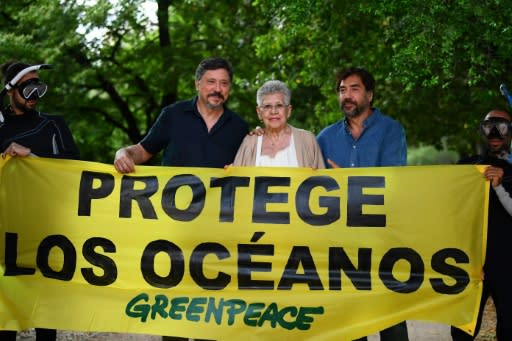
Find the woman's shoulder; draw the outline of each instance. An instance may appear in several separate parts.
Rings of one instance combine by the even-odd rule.
[[[300,137],[305,138],[312,138],[316,140],[316,137],[314,133],[310,131],[300,128],[295,128],[297,127],[290,126],[292,130],[292,134],[295,134]]]

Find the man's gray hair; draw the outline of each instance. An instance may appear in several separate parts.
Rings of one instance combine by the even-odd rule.
[[[263,97],[269,94],[278,93],[282,93],[284,96],[285,105],[289,105],[291,101],[291,91],[285,83],[279,80],[271,80],[266,82],[258,89],[256,97],[258,107],[262,105]]]

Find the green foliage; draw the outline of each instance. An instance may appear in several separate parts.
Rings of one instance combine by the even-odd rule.
[[[267,35],[268,40],[288,42],[271,51],[259,50],[260,56],[286,54],[290,65],[302,65],[306,75],[313,75],[302,82],[305,86],[319,85],[325,98],[317,98],[315,110],[317,121],[321,126],[338,118],[332,87],[332,68],[341,68],[352,65],[362,65],[373,73],[377,81],[375,105],[404,124],[410,144],[428,143],[440,147],[441,139],[446,137],[460,152],[470,152],[478,138],[475,133],[478,122],[484,114],[494,107],[503,107],[505,103],[497,90],[501,82],[509,83],[512,57],[510,44],[511,34],[509,15],[512,5],[511,1],[474,1],[464,0],[449,2],[438,0],[428,2],[415,0],[396,0],[356,2],[269,0],[273,15],[282,17],[281,21],[286,29],[276,29]],[[297,47],[297,51],[287,53],[292,46]],[[324,70],[331,74],[319,74]],[[308,68],[309,61],[313,70]]]
[[[507,105],[498,90],[500,82],[512,86],[512,31],[509,18],[512,8],[510,0],[435,0],[428,2],[416,0],[368,0],[357,2],[326,0],[244,0],[216,1],[210,0],[154,1],[160,8],[155,19],[150,19],[143,10],[143,0],[97,0],[93,2],[73,0],[19,0],[0,2],[0,54],[2,58],[54,64],[54,69],[40,74],[50,86],[49,94],[40,103],[41,110],[63,115],[70,124],[85,160],[111,162],[116,149],[124,145],[138,142],[153,123],[163,106],[195,95],[194,73],[199,60],[212,55],[227,57],[235,68],[235,77],[229,106],[246,118],[252,127],[258,124],[255,112],[255,92],[267,79],[282,79],[293,89],[291,123],[314,132],[341,118],[334,87],[336,70],[353,65],[364,66],[376,77],[375,106],[404,124],[409,145],[429,145],[444,152],[443,142],[462,154],[470,153],[478,143],[477,123],[490,109]]]
[[[440,150],[435,147],[431,145],[422,145],[418,147],[408,148],[408,156],[407,165],[426,165],[449,164],[454,164],[460,159],[459,155],[456,151],[444,149]]]
[[[0,23],[2,57],[30,62],[46,62],[54,65],[54,70],[41,75],[50,86],[49,94],[40,103],[41,110],[63,115],[70,124],[84,159],[111,162],[116,149],[124,145],[138,142],[152,125],[163,106],[195,95],[194,74],[198,62],[209,55],[227,56],[235,67],[234,91],[229,106],[255,121],[253,92],[253,61],[246,57],[253,53],[252,38],[267,29],[264,19],[258,20],[257,8],[247,1],[237,1],[229,3],[206,1],[182,1],[176,2],[160,1],[159,21],[152,23],[142,9],[142,0],[109,1],[101,0],[80,4],[75,1],[35,1],[20,2],[20,6],[1,4],[0,15],[8,19]],[[233,8],[237,9],[236,16],[219,16],[218,13],[231,13]]]

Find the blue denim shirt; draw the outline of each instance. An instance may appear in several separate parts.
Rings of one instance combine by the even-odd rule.
[[[363,130],[359,138],[356,141],[351,134],[346,119],[337,122],[325,128],[318,134],[317,139],[327,166],[330,167],[327,163],[327,159],[331,160],[341,167],[367,167],[390,166],[404,166],[407,162],[407,151],[405,133],[401,124],[397,121],[381,113],[377,108],[372,108],[373,113],[364,122]]]

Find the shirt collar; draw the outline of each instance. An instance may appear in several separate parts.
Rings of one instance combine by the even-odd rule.
[[[222,114],[217,122],[212,128],[210,132],[211,134],[215,131],[226,122],[235,114],[224,105],[223,108],[224,109]],[[190,112],[203,120],[202,116],[201,115],[198,110],[197,106],[198,96],[195,96],[192,100],[192,108],[190,108]]]
[[[378,108],[373,108],[372,106],[372,113],[363,123],[363,129],[365,129],[373,125],[379,118],[382,114]],[[344,126],[346,131],[349,132],[349,125],[347,117],[345,117],[343,121]]]
[[[200,117],[201,116],[198,110],[197,106],[198,96],[195,96],[192,100],[192,108],[190,108],[192,112],[196,115]]]

